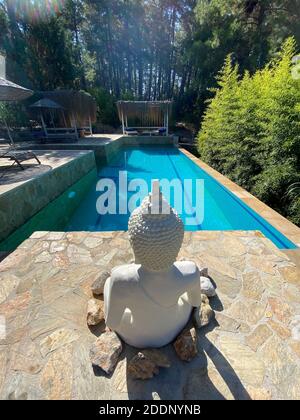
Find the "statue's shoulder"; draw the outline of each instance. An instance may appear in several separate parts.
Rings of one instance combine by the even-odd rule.
[[[124,265],[116,267],[112,270],[111,275],[111,282],[112,284],[121,283],[127,283],[131,282],[133,283],[137,282],[139,277],[138,274],[138,270],[139,266],[135,264],[127,264],[129,265]]]
[[[177,261],[174,265],[182,274],[184,276],[196,276],[200,275],[200,272],[198,266],[192,261]]]

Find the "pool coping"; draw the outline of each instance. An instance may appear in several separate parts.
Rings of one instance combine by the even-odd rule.
[[[180,151],[195,163],[199,167],[219,182],[233,194],[236,196],[250,208],[257,213],[281,233],[300,248],[300,228],[298,227],[283,216],[261,201],[246,190],[235,183],[228,178],[217,171],[185,149],[180,147]]]
[[[96,167],[94,151],[85,150],[70,152],[66,151],[67,158],[60,163],[52,167],[47,171],[20,182],[16,184],[12,184],[10,188],[0,193],[1,202],[0,205],[0,243],[6,239],[26,222],[80,179]],[[49,150],[51,153],[55,151]]]

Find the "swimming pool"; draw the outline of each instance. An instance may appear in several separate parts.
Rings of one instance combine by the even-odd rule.
[[[96,203],[100,193],[95,189],[99,180],[107,178],[113,180],[118,187],[120,171],[127,171],[128,181],[139,178],[145,181],[149,190],[153,179],[164,179],[168,180],[179,179],[182,185],[186,179],[203,180],[204,192],[202,205],[204,210],[204,220],[195,218],[197,223],[193,225],[187,222],[191,216],[184,211],[180,214],[187,230],[259,230],[280,249],[294,249],[298,247],[236,196],[198,166],[177,148],[169,146],[141,146],[137,147],[123,147],[107,166],[100,165],[81,179],[30,219],[22,226],[0,243],[0,251],[12,251],[35,231],[126,231],[128,227],[129,212],[122,214],[111,214],[101,215],[97,212]],[[195,188],[190,193],[185,191],[184,198],[192,209],[195,204]],[[178,209],[172,193],[169,198],[171,205]],[[133,193],[128,193],[127,201],[131,199]]]
[[[188,215],[183,212],[181,216],[185,224],[185,230],[259,230],[279,248],[286,249],[298,248],[293,243],[272,226],[258,214],[251,209],[237,197],[217,181],[196,165],[178,149],[173,147],[144,147],[136,148],[128,147],[122,149],[108,166],[98,170],[98,179],[107,178],[113,179],[118,185],[118,176],[120,171],[128,171],[128,181],[135,178],[141,178],[145,180],[150,188],[152,179],[166,179],[171,180],[177,178],[183,183],[185,179],[204,179],[204,219],[198,224],[191,226],[186,223]],[[115,214],[98,215],[95,204],[99,194],[96,190],[96,180],[84,199],[74,213],[66,227],[67,231],[104,231],[127,230],[129,214]],[[187,199],[193,205],[195,199],[193,192]],[[171,205],[176,208],[176,203],[173,202],[174,197],[170,196]],[[128,201],[131,195],[129,193]]]

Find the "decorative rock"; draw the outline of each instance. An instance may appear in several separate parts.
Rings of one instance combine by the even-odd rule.
[[[197,327],[200,328],[205,326],[209,324],[214,315],[214,312],[210,306],[209,301],[206,295],[202,294],[201,297],[202,303],[200,308],[195,308],[193,318],[195,322]]]
[[[191,329],[183,331],[176,340],[174,344],[174,347],[177,354],[180,359],[184,361],[190,361],[196,356],[198,352],[197,345],[197,333],[195,328],[191,328]]]
[[[118,361],[119,356],[122,351],[122,343],[118,336],[113,332],[104,332],[96,341],[92,347],[90,351],[90,358],[93,365],[101,368],[105,373],[110,374],[114,369]]]
[[[106,271],[100,274],[98,279],[94,282],[91,288],[94,295],[103,295],[104,287],[106,280],[110,277],[110,273]]]
[[[100,301],[98,301],[94,299],[90,299],[88,303],[87,314],[87,323],[89,326],[93,326],[97,325],[103,321],[104,319],[104,314],[103,309],[104,303]]]
[[[152,395],[152,399],[155,400],[161,400],[161,399],[158,393],[157,392],[153,392]]]
[[[159,369],[155,363],[145,355],[141,352],[140,352],[129,362],[128,367],[128,371],[129,375],[135,379],[140,379],[144,380],[153,378],[153,376],[158,374],[159,373]]]
[[[164,355],[160,350],[154,349],[147,349],[142,351],[142,353],[149,359],[153,362],[159,367],[165,368],[169,368],[171,365],[171,364],[167,356]]]
[[[201,292],[208,297],[212,297],[216,295],[215,289],[212,283],[209,278],[202,276],[200,277],[201,291]]]

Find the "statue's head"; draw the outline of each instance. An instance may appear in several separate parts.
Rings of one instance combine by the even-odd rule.
[[[152,192],[143,201],[140,207],[135,210],[132,214],[129,221],[129,239],[135,255],[136,263],[142,264],[142,267],[150,271],[165,271],[169,269],[176,260],[182,244],[184,235],[184,227],[182,221],[174,209],[172,209],[164,198],[159,190],[159,181],[153,181]]]

